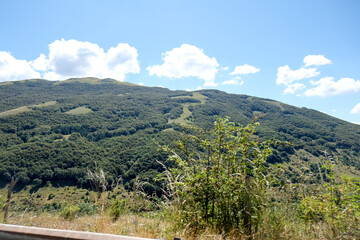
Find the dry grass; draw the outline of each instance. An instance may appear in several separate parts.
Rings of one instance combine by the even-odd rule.
[[[189,229],[176,229],[169,219],[165,219],[154,213],[143,216],[132,214],[125,214],[115,221],[110,217],[108,212],[104,212],[96,215],[87,215],[75,218],[74,220],[67,220],[60,216],[57,212],[47,213],[43,213],[27,212],[25,211],[21,213],[17,212],[11,212],[8,220],[8,224],[31,226],[46,228],[71,230],[115,234],[119,235],[171,240],[177,237],[186,240],[243,240],[248,239],[245,235],[240,232],[231,232],[227,234],[218,234],[209,229],[193,233],[189,232]],[[336,238],[332,233],[332,228],[325,223],[319,223],[307,224],[297,221],[292,221],[295,219],[282,219],[278,225],[265,218],[263,222],[260,226],[256,234],[252,235],[254,240],[272,239],[297,240],[314,240],[337,239],[357,239],[355,238],[344,237]],[[343,235],[338,232],[337,236]]]
[[[41,213],[39,214],[31,212],[25,212],[20,214],[16,213],[12,213],[9,217],[8,223],[11,224],[41,227],[45,228],[62,229],[80,231],[97,232],[122,235],[139,237],[156,238],[167,239],[170,237],[165,231],[170,228],[170,224],[165,221],[160,221],[153,218],[133,215],[127,215],[121,216],[118,220],[114,221],[110,218],[108,214],[104,214],[89,216],[88,215],[79,217],[72,221],[63,218],[53,213]]]

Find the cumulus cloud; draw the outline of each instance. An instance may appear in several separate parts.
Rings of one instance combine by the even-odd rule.
[[[314,66],[312,65],[317,66],[331,64],[331,60],[327,59],[324,55],[309,55],[305,57],[303,61],[305,63],[305,67]]]
[[[230,80],[228,80],[223,82],[222,84],[225,85],[239,85],[239,86],[244,84],[244,81],[241,81],[234,79]]]
[[[325,97],[339,95],[348,93],[352,93],[360,91],[360,80],[357,81],[351,78],[342,78],[335,82],[333,77],[325,77],[327,78],[322,78],[318,81],[312,83],[317,87],[310,89],[308,89],[305,93],[306,96],[316,96]]]
[[[15,59],[10,53],[4,51],[0,51],[0,82],[5,81],[10,81],[27,79],[32,78],[41,78],[40,74],[33,69],[28,61]]]
[[[112,78],[123,81],[127,73],[139,73],[140,67],[137,58],[138,57],[137,50],[125,43],[121,43],[116,46],[111,48],[106,52],[96,44],[88,42],[84,42],[75,40],[66,40],[62,39],[54,42],[49,45],[48,67],[49,71],[45,74],[45,78],[54,79],[62,79],[72,77],[80,77],[89,76],[103,78]]]
[[[306,55],[303,61],[305,66],[300,68],[296,70],[291,70],[288,65],[282,66],[278,68],[276,83],[279,84],[283,84],[287,86],[287,89],[284,90],[284,93],[294,94],[296,91],[301,90],[306,88],[305,84],[295,83],[294,82],[318,76],[321,73],[317,70],[317,66],[331,64],[331,60],[327,59],[324,55]],[[315,85],[319,83],[316,81],[310,80],[310,85]],[[311,94],[312,91],[308,91],[308,94]],[[316,67],[309,67],[314,66]]]
[[[175,48],[171,50],[164,53],[162,57],[164,63],[161,65],[150,66],[146,68],[149,72],[150,76],[155,75],[159,77],[163,76],[172,78],[197,77],[205,81],[204,86],[216,86],[215,81],[214,83],[216,72],[217,74],[219,65],[215,57],[211,58],[204,54],[203,50],[198,48],[195,46],[187,44],[182,44],[179,48]]]
[[[352,114],[360,114],[360,103],[358,103],[358,104],[354,106],[354,108],[349,112]],[[360,124],[359,122],[358,124]]]
[[[247,75],[245,74],[255,73],[260,71],[261,70],[253,66],[247,64],[243,64],[245,65],[236,66],[234,70],[231,74],[232,75],[240,74]]]
[[[33,68],[34,69],[38,71],[46,71],[48,68],[48,62],[47,58],[44,54],[40,54],[40,56],[36,59],[34,61],[30,61],[30,64]]]
[[[204,86],[205,87],[215,87],[219,85],[213,81],[205,81]]]
[[[297,81],[308,78],[314,77],[320,74],[320,73],[319,71],[318,73],[316,68],[302,68],[295,70],[291,70],[289,66],[287,65],[278,68],[276,83],[279,84],[289,85],[294,82]]]
[[[287,86],[287,87],[284,91],[285,94],[295,94],[295,92],[303,89],[307,87],[304,84],[300,83],[294,83],[296,84],[291,84]]]
[[[121,43],[116,46],[111,48],[106,52],[96,44],[88,42],[84,42],[75,40],[67,40],[61,39],[49,44],[49,55],[40,54],[38,58],[32,61],[18,60],[13,57],[7,52],[0,52],[0,81],[7,81],[31,78],[38,78],[42,77],[51,80],[59,80],[74,77],[86,77],[113,78],[117,80],[123,81],[128,73],[140,73],[140,67],[137,59],[138,55],[136,49],[125,43]]]

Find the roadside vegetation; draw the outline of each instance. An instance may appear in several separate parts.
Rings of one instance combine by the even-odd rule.
[[[290,144],[278,140],[262,141],[255,131],[256,122],[243,126],[232,122],[227,118],[218,118],[211,131],[192,126],[185,127],[181,138],[172,145],[161,145],[159,151],[168,157],[157,163],[164,169],[154,180],[161,188],[161,194],[150,190],[148,182],[136,177],[131,183],[129,190],[124,188],[122,176],[108,184],[106,173],[98,166],[86,172],[86,179],[90,182],[92,191],[75,186],[69,187],[53,186],[50,181],[40,188],[40,180],[17,191],[13,195],[11,209],[7,223],[44,227],[111,233],[125,235],[167,239],[178,237],[187,239],[360,239],[360,178],[351,176],[336,174],[336,169],[341,162],[329,152],[325,152],[318,163],[305,163],[299,168],[293,168],[296,178],[289,178],[285,171],[288,166],[268,163],[267,159],[272,156],[274,149],[285,148]],[[0,193],[0,206],[4,205],[5,188]]]

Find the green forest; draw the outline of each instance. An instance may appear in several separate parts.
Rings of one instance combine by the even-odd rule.
[[[156,161],[164,162],[167,158],[166,154],[157,151],[159,145],[170,144],[178,139],[183,130],[183,124],[191,124],[207,129],[211,128],[214,121],[219,117],[227,117],[238,124],[249,124],[256,116],[260,124],[256,134],[265,141],[272,139],[289,142],[290,144],[275,147],[273,152],[267,159],[267,163],[286,163],[288,167],[286,174],[296,183],[297,173],[291,170],[291,165],[305,163],[309,165],[311,171],[318,172],[316,165],[325,152],[335,155],[343,167],[356,174],[360,167],[359,145],[360,126],[343,121],[311,109],[295,107],[271,100],[243,95],[228,94],[217,90],[203,90],[195,92],[175,91],[157,87],[144,87],[108,79],[82,78],[56,82],[43,80],[30,80],[0,83],[0,180],[3,185],[9,182],[12,175],[19,178],[18,186],[36,183],[41,185],[49,181],[61,185],[75,185],[86,188],[90,187],[86,174],[87,169],[93,170],[97,165],[107,173],[107,180],[110,184],[120,177],[128,189],[136,176],[148,181],[148,191],[161,193],[159,187],[153,180],[163,169]]]

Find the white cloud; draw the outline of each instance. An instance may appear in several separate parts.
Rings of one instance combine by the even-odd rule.
[[[48,62],[47,58],[44,54],[40,54],[40,56],[36,59],[34,61],[30,61],[31,66],[36,70],[39,71],[46,71],[48,67]]]
[[[228,67],[221,67],[221,70],[224,71],[228,70],[230,68]]]
[[[38,58],[32,61],[17,60],[6,52],[0,52],[0,81],[17,80],[31,78],[39,78],[41,77],[52,80],[59,80],[74,77],[87,77],[112,78],[123,81],[128,73],[140,73],[140,67],[137,58],[138,56],[136,48],[132,47],[125,43],[121,43],[116,46],[111,48],[106,52],[96,44],[88,42],[84,42],[75,40],[67,40],[61,39],[49,44],[49,55],[40,54]]]
[[[292,84],[288,85],[288,86],[284,91],[285,94],[295,94],[295,92],[303,89],[306,88],[304,84],[300,83],[294,83],[296,84]]]
[[[291,70],[289,66],[285,65],[286,66],[279,67],[278,70],[276,82],[278,84],[283,84],[288,85],[296,81],[297,81],[308,78],[314,77],[320,74],[320,73],[319,71],[318,73],[316,68],[301,68],[297,70]]]
[[[197,90],[202,90],[202,87],[200,86],[195,89]]]
[[[239,81],[235,79],[231,79],[233,80],[228,80],[223,82],[222,84],[225,85],[243,85],[244,83],[244,81]]]
[[[328,59],[322,55],[309,55],[305,57],[303,61],[305,63],[305,67],[312,66],[314,65],[317,66],[329,64],[331,64],[331,60]]]
[[[138,85],[143,86],[145,85],[143,84],[145,83],[141,82],[139,83],[138,84]]]
[[[240,74],[244,74],[244,75],[246,74],[255,73],[260,71],[261,70],[253,66],[247,64],[243,64],[245,65],[236,66],[234,70],[231,74],[232,75]]]
[[[100,73],[105,67],[105,54],[104,50],[97,45],[89,42],[83,42],[75,40],[63,40],[57,40],[50,44],[49,45],[49,70],[51,71],[45,74],[45,78],[49,78],[62,79],[72,77],[84,77],[82,76],[100,77]]]
[[[30,62],[29,62],[25,60],[18,60],[13,57],[10,53],[2,51],[0,51],[0,82],[5,81],[10,81],[27,79],[32,78],[40,78],[40,74],[34,70],[31,66]]]
[[[205,87],[215,87],[219,85],[213,81],[205,81],[204,86]]]
[[[179,48],[175,48],[171,50],[164,53],[162,57],[164,63],[161,65],[150,66],[146,68],[149,72],[150,76],[155,74],[159,77],[163,76],[172,78],[193,77],[197,77],[205,81],[204,86],[216,86],[214,82],[216,73],[218,72],[218,67],[219,65],[215,57],[211,58],[204,54],[203,50],[191,45],[186,44],[182,44]]]
[[[140,73],[140,68],[137,58],[137,50],[127,44],[121,43],[116,46],[109,49],[107,53],[96,44],[88,42],[83,42],[75,40],[66,40],[62,39],[54,42],[49,45],[48,71],[44,76],[49,79],[63,79],[71,77],[80,77],[89,76],[103,78],[112,78],[123,81],[127,73]]]
[[[336,82],[333,77],[325,77],[327,78],[322,78],[318,81],[312,84],[317,86],[317,87],[310,89],[308,89],[305,93],[306,96],[316,96],[325,97],[332,96],[349,93],[352,93],[360,91],[360,80],[356,81],[354,79],[350,78],[342,78]]]
[[[137,49],[125,43],[120,43],[115,47],[113,47],[108,50],[106,57],[107,67],[108,71],[106,74],[110,75],[109,76],[113,75],[117,76],[118,75],[122,76],[129,73],[139,73],[140,71],[140,67],[137,58],[138,56]]]
[[[360,103],[358,103],[358,104],[354,106],[354,108],[349,112],[352,114],[360,114]],[[360,124],[359,122],[358,124]]]

